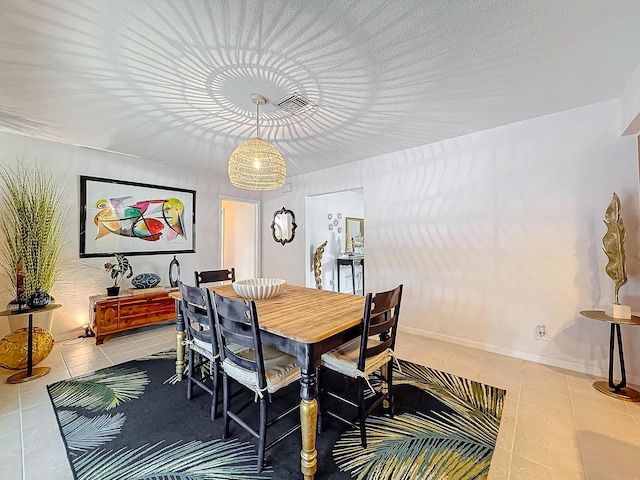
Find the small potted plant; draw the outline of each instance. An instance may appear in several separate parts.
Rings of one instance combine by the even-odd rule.
[[[128,260],[123,254],[115,254],[117,264],[107,263],[104,266],[107,273],[109,273],[114,282],[113,286],[107,288],[107,296],[118,296],[120,288],[118,284],[121,279],[126,275],[126,278],[130,278],[133,274],[133,270]]]

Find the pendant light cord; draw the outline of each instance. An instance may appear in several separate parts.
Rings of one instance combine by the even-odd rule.
[[[259,103],[256,103],[256,135],[259,139]]]

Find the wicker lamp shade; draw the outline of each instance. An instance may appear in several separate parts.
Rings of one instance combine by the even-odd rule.
[[[284,159],[276,147],[258,137],[254,137],[239,144],[232,153],[228,165],[228,175],[233,186],[240,188],[252,190],[274,190],[284,185],[286,178],[286,165]]]
[[[250,95],[251,102],[256,105],[256,137],[240,143],[232,153],[228,165],[228,176],[233,186],[250,190],[274,190],[284,185],[286,178],[286,165],[283,157],[275,146],[259,138],[259,106],[267,103],[267,99],[262,95],[254,93]]]

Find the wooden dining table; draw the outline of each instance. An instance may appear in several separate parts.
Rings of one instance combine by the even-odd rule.
[[[360,335],[364,304],[364,297],[362,296],[290,285],[286,285],[281,294],[273,298],[255,301],[260,325],[262,344],[276,348],[293,356],[301,370],[300,389],[300,411],[302,442],[301,459],[301,471],[305,479],[313,479],[318,467],[316,445],[317,415],[317,380],[316,369],[319,365],[322,354]],[[180,379],[184,371],[184,321],[178,313],[177,324],[177,349],[176,372]],[[230,284],[208,287],[225,297],[240,298]],[[173,292],[172,296],[179,299],[179,292]]]

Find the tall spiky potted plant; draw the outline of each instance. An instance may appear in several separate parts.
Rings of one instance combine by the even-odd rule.
[[[50,294],[58,274],[57,265],[60,251],[64,220],[62,205],[64,186],[62,177],[55,175],[36,161],[26,162],[19,159],[15,167],[0,164],[0,230],[3,234],[0,244],[2,262],[1,269],[9,279],[18,303],[24,303],[37,295],[41,300],[43,292]]]

